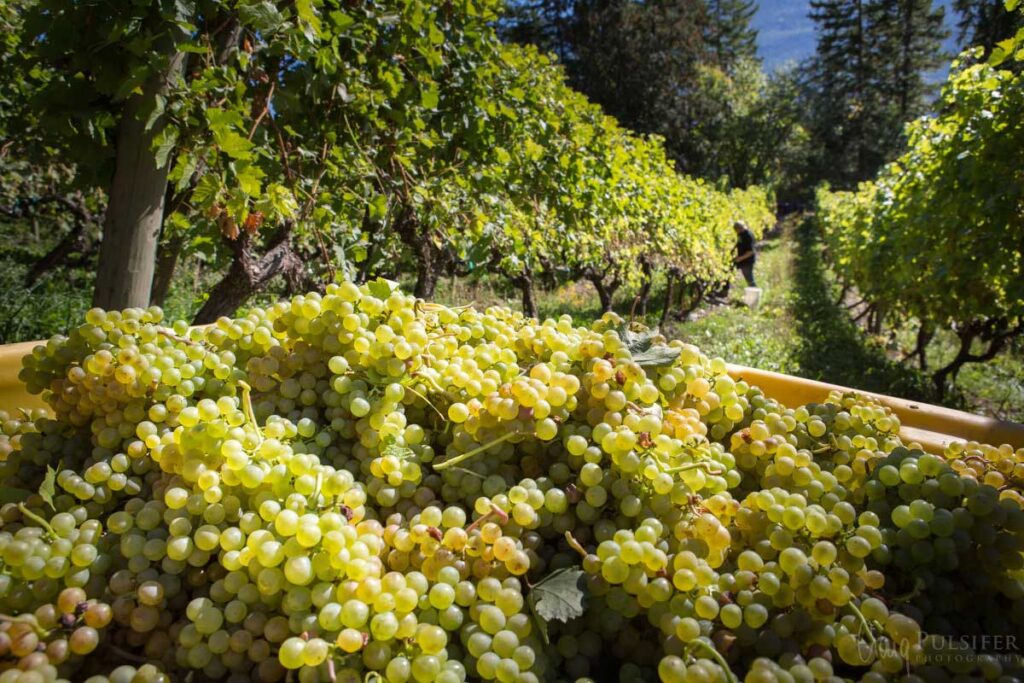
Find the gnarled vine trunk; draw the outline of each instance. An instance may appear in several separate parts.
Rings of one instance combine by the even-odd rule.
[[[636,313],[643,318],[646,317],[649,298],[653,282],[653,268],[650,262],[645,258],[641,260],[641,268],[644,276],[642,285],[637,298],[636,307]]]
[[[537,318],[538,314],[536,302],[534,294],[532,271],[528,268],[524,268],[524,272],[521,274],[512,278],[512,282],[519,288],[521,292],[523,313],[526,317],[533,318]]]
[[[674,289],[677,276],[675,269],[670,269],[667,273],[666,291],[661,315],[659,323],[659,327],[664,327],[668,320],[672,308],[674,297]]]
[[[184,243],[184,236],[176,235],[161,244],[158,251],[157,260],[150,296],[150,304],[158,306],[164,306]]]
[[[932,376],[933,382],[939,398],[945,397],[949,381],[955,381],[960,369],[968,363],[989,361],[1002,351],[1010,340],[1024,334],[1024,321],[1012,326],[1006,318],[999,318],[990,320],[968,322],[956,330],[960,343],[957,354],[951,362],[936,371]],[[985,350],[977,354],[971,352],[974,341],[979,339],[987,344]]]
[[[595,273],[589,273],[586,278],[594,285],[597,292],[601,306],[602,312],[608,312],[612,311],[612,306],[615,293],[619,287],[620,283],[617,277],[606,283],[602,275]]]
[[[233,252],[232,262],[227,272],[211,291],[208,299],[193,320],[194,324],[212,323],[222,316],[230,316],[254,294],[260,291],[277,275],[283,275],[291,291],[299,291],[308,285],[304,260],[293,250],[290,242],[291,225],[282,228],[271,240],[266,251],[260,256],[255,253],[251,238],[244,231],[237,239],[227,241]]]

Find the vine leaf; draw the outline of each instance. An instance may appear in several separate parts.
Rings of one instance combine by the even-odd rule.
[[[53,500],[55,493],[55,482],[57,470],[47,464],[47,471],[40,486],[39,495],[51,508],[55,510]]]
[[[655,339],[659,334],[658,328],[638,332],[634,332],[626,325],[620,332],[620,336],[631,354],[633,362],[643,367],[666,367],[672,365],[681,353],[681,349],[672,347],[662,344],[655,344]]]
[[[532,586],[527,598],[527,602],[545,643],[549,643],[547,623],[552,620],[567,622],[583,614],[585,591],[580,587],[584,573],[581,569],[573,567],[557,569]]]
[[[382,278],[378,278],[367,283],[368,289],[373,296],[379,299],[387,299],[398,286],[396,282]]]

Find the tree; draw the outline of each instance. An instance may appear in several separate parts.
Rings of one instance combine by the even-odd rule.
[[[808,155],[807,133],[802,124],[801,95],[795,69],[780,70],[767,77],[756,60],[748,59],[738,60],[730,72],[713,65],[702,65],[694,98],[696,113],[694,126],[686,137],[686,144],[693,149],[692,157],[700,160],[699,176],[716,179],[725,178],[734,187],[761,185],[775,187],[784,196],[792,199],[802,182]]]
[[[811,0],[811,16],[817,25],[818,37],[815,56],[808,67],[814,95],[812,103],[811,130],[820,151],[819,166],[823,178],[837,185],[844,185],[869,176],[882,161],[874,145],[875,137],[868,132],[877,129],[872,123],[879,111],[879,103],[869,85],[874,65],[870,42],[866,0]]]
[[[510,3],[508,14],[502,24],[502,34],[507,39],[535,44],[543,50],[554,52],[565,65],[570,84],[596,102],[624,125],[638,132],[663,135],[671,153],[685,170],[691,170],[688,157],[690,152],[681,142],[681,131],[687,131],[695,117],[690,99],[698,73],[698,65],[711,59],[707,41],[708,7],[704,0],[650,0],[642,2],[627,0],[523,0]],[[723,50],[727,39],[723,33]],[[740,19],[732,18],[734,26]]]
[[[573,55],[572,31],[575,20],[575,10],[581,3],[572,0],[513,0],[508,3],[499,25],[502,37],[507,41],[522,44],[534,45],[544,52],[556,55],[561,62],[568,63]]]
[[[949,32],[944,28],[944,7],[933,8],[931,0],[878,0],[872,10],[872,23],[878,57],[876,62],[887,67],[875,73],[884,102],[895,108],[892,114],[897,125],[892,132],[886,146],[893,149],[898,147],[902,124],[916,118],[927,111],[931,104],[930,100],[937,88],[926,81],[924,74],[941,66],[948,58],[941,47]]]
[[[48,69],[35,99],[40,108],[53,104],[56,111],[43,115],[44,125],[57,119],[58,131],[77,140],[63,146],[73,154],[72,161],[86,173],[102,174],[108,200],[93,303],[107,307],[143,306],[148,304],[159,231],[161,227],[169,167],[156,153],[157,142],[164,133],[169,118],[163,105],[181,80],[186,55],[181,48],[188,38],[186,27],[196,20],[194,5],[180,2],[170,9],[104,4],[98,5],[56,1],[38,3],[29,10],[25,25],[33,58]]]
[[[986,56],[991,52],[997,43],[1011,38],[1024,27],[1024,13],[1007,9],[1005,0],[955,0],[953,5],[959,16],[958,26],[958,38],[961,44],[982,47]]]
[[[821,151],[816,166],[821,177],[840,187],[849,187],[872,176],[882,164],[896,155],[901,147],[903,123],[924,111],[931,89],[924,79],[924,73],[936,67],[941,59],[942,11],[932,9],[930,0],[811,0],[811,16],[817,25],[818,39],[815,54],[806,68],[811,95],[809,125],[815,142]]]
[[[707,53],[702,32],[706,19],[704,4],[693,0],[655,0],[639,3],[622,0],[595,2],[578,6],[574,31],[574,58],[569,62],[568,71],[571,84],[599,104],[626,126],[639,132],[666,134],[688,118],[686,96],[692,89],[697,73],[697,65],[705,60]]]
[[[750,60],[756,58],[757,39],[758,31],[751,26],[751,21],[759,8],[756,0],[708,0],[708,21],[705,36],[709,50],[717,65],[728,70],[740,60]]]

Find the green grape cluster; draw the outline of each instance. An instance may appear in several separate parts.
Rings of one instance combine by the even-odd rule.
[[[502,308],[450,308],[417,300],[382,279],[359,286],[346,282],[203,328],[164,324],[160,310],[90,311],[82,325],[38,347],[26,358],[21,379],[48,402],[50,411],[0,416],[0,473],[21,498],[0,505],[0,683],[55,681],[378,681],[383,683],[649,680],[671,682],[894,680],[1021,680],[1020,664],[982,648],[966,662],[944,655],[951,639],[1024,631],[1024,531],[1018,451],[969,443],[932,456],[900,442],[899,421],[878,403],[856,395],[833,395],[824,403],[788,409],[689,344],[630,329],[611,313],[589,327],[576,327],[568,317],[538,322]]]

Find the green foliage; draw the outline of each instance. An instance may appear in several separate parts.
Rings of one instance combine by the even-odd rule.
[[[505,37],[555,52],[566,66],[570,83],[602,106],[622,124],[634,130],[663,137],[667,153],[684,173],[716,180],[726,174],[733,185],[781,183],[783,173],[789,171],[790,142],[802,134],[788,110],[795,108],[795,92],[769,83],[756,56],[756,30],[750,26],[757,4],[749,0],[663,0],[652,2],[573,0],[512,0],[502,25]]]
[[[1024,105],[1024,76],[982,63],[955,69],[942,92],[939,117],[920,119],[909,126],[908,152],[884,169],[875,182],[863,184],[856,193],[819,191],[818,204],[832,257],[840,274],[871,300],[900,316],[912,317],[943,327],[977,318],[1024,316],[1024,280],[1020,274],[1024,236],[1024,175],[1019,152],[1024,146],[1024,126],[1019,115]]]
[[[705,33],[707,43],[717,65],[727,69],[740,60],[750,60],[756,58],[757,46],[757,30],[752,28],[751,23],[758,9],[758,3],[754,0],[707,0],[708,26]]]
[[[173,8],[115,3],[95,7],[62,0],[41,0],[29,6],[20,44],[29,45],[20,64],[37,63],[20,82],[30,90],[34,107],[16,120],[43,141],[22,153],[41,164],[44,150],[57,150],[73,169],[77,188],[97,193],[107,186],[114,162],[113,145],[129,96],[142,95],[142,115],[149,126],[161,121],[151,155],[169,168],[162,241],[214,270],[230,266],[198,315],[206,320],[231,312],[280,273],[291,287],[320,285],[342,277],[394,276],[410,260],[417,272],[417,293],[427,297],[441,274],[485,268],[528,284],[535,276],[554,281],[592,275],[635,286],[646,276],[639,263],[680,270],[691,280],[716,280],[731,269],[732,221],[743,218],[758,232],[771,221],[770,194],[757,188],[727,192],[676,173],[660,138],[633,135],[570,87],[563,70],[535,49],[501,45],[492,25],[499,5],[494,0],[458,4],[389,0],[357,8],[337,0],[307,2],[176,3]],[[143,85],[168,65],[149,57],[158,48],[184,64],[165,95],[149,97]],[[166,37],[182,30],[187,35],[167,52]],[[31,111],[45,112],[44,120],[32,120]]]
[[[1024,249],[1024,174],[1019,154],[1024,145],[1024,126],[1019,115],[1024,105],[1024,77],[1017,71],[986,63],[972,63],[980,53],[970,51],[955,66],[942,92],[939,117],[918,119],[908,127],[909,150],[882,171],[876,181],[862,184],[857,192],[818,191],[818,209],[834,266],[841,277],[895,321],[916,321],[924,333],[951,327],[960,338],[961,348],[955,359],[935,375],[941,389],[948,374],[955,375],[962,363],[989,359],[1024,328],[1024,282],[1020,270]],[[1002,50],[1009,60],[1020,60],[1024,55],[1020,42],[1009,41]],[[980,355],[971,349],[976,337],[989,345]]]
[[[953,4],[960,17],[958,22],[959,38],[962,44],[978,46],[983,48],[986,55],[992,52],[998,43],[1013,38],[1017,31],[1024,28],[1024,13],[1015,10],[1016,0],[954,0]]]
[[[564,567],[552,572],[533,584],[527,597],[527,603],[545,643],[548,643],[548,622],[553,620],[566,623],[584,614],[585,591],[579,587],[584,581],[585,574],[581,569]]]

